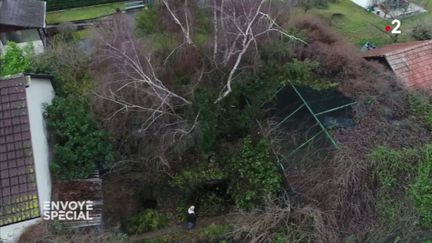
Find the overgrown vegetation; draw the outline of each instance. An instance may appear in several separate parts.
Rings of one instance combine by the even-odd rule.
[[[67,180],[80,178],[81,179],[87,178],[100,166],[106,165],[113,161],[113,151],[107,139],[107,134],[99,128],[93,116],[90,112],[87,102],[84,98],[71,95],[66,97],[56,97],[53,101],[51,105],[47,106],[44,114],[49,129],[53,138],[54,143],[54,159],[50,165],[52,173],[59,179]]]
[[[142,35],[146,35],[150,34],[155,33],[158,26],[157,27],[157,22],[158,20],[156,11],[152,8],[147,8],[137,14],[136,21],[137,28],[137,32]]]
[[[415,209],[416,209],[420,217],[420,224],[424,227],[428,228],[432,228],[432,163],[431,150],[432,148],[429,144],[426,148],[424,160],[420,162],[415,180],[411,185],[409,189],[410,196],[413,201]]]
[[[431,228],[431,216],[432,204],[430,203],[431,191],[431,175],[430,170],[432,163],[430,155],[430,144],[422,148],[398,150],[392,150],[387,148],[381,147],[377,149],[371,154],[371,158],[375,163],[375,171],[379,185],[378,189],[376,209],[386,225],[389,229],[393,229],[401,225],[401,218],[413,211],[409,208],[413,206],[418,215],[422,227]]]
[[[422,121],[429,127],[432,128],[432,103],[429,96],[424,94],[413,94],[408,97],[408,101],[411,109],[415,116],[417,116]]]
[[[30,68],[32,64],[33,46],[29,45],[22,49],[16,43],[12,42],[8,42],[8,45],[6,46],[6,50],[4,55],[0,56],[0,77],[3,76],[17,74],[22,73]]]
[[[128,221],[128,232],[131,234],[139,234],[161,228],[167,225],[168,220],[167,217],[156,211],[154,210],[148,209],[136,215],[131,217]]]
[[[77,46],[78,44],[73,35],[74,27],[69,24],[65,24],[60,26],[62,30],[59,34],[55,36],[49,48],[46,49],[44,53],[33,59],[33,64],[30,71],[37,73],[48,73],[54,76],[52,82],[57,95],[64,97],[70,94],[80,96],[86,96],[94,84],[91,76],[90,65],[90,58],[88,54]]]
[[[68,23],[58,27],[62,31],[52,39],[50,47],[46,49],[44,53],[39,55],[32,59],[32,64],[29,68],[30,72],[49,74],[53,76],[52,83],[56,93],[56,98],[45,109],[44,115],[50,132],[54,155],[50,165],[50,169],[57,179],[66,180],[88,178],[96,169],[106,169],[113,160],[114,152],[109,140],[108,133],[99,126],[97,118],[91,111],[87,96],[94,84],[90,69],[90,57],[81,49],[73,35],[74,27]]]
[[[415,26],[412,31],[412,36],[417,40],[428,40],[432,39],[432,25],[424,23],[420,23]]]
[[[111,161],[114,150],[118,160],[111,165],[112,175],[121,176],[122,185],[110,184],[111,196],[122,189],[130,207],[124,212],[109,212],[130,220],[122,223],[130,234],[138,234],[163,227],[167,224],[165,213],[183,218],[189,205],[196,205],[199,226],[201,218],[222,214],[232,210],[238,213],[230,226],[215,224],[205,228],[193,237],[238,242],[376,242],[412,239],[430,228],[430,162],[428,149],[423,147],[431,140],[428,130],[432,124],[430,99],[426,96],[409,95],[397,86],[394,76],[385,71],[380,65],[366,62],[353,47],[321,19],[307,17],[294,20],[288,18],[292,5],[286,1],[240,1],[232,0],[208,2],[166,0],[159,3],[156,8],[141,11],[133,23],[121,13],[95,30],[91,55],[78,48],[73,37],[64,34],[37,63],[37,68],[54,74],[56,90],[60,95],[47,110],[48,122],[53,131],[57,159],[53,164],[60,177],[68,178],[85,176],[97,161]],[[311,102],[328,102],[330,90],[357,102],[351,109],[338,113],[324,113],[350,120],[355,126],[342,129],[328,129],[328,135],[337,140],[337,146],[330,146],[326,136],[311,138],[316,128],[301,111],[299,117],[291,117],[288,124],[281,121],[291,113],[291,97],[280,97],[277,92],[292,85],[316,92],[322,98]],[[347,31],[368,14],[352,10],[354,19],[344,23],[333,23],[339,30]],[[328,9],[309,11],[332,14],[347,6],[347,1],[341,1],[341,5],[330,4]],[[364,41],[353,33],[349,37],[357,42]],[[113,143],[111,150],[108,142],[107,133]],[[360,28],[370,30],[371,23]],[[132,201],[130,195],[137,195]],[[306,141],[310,142],[298,149]]]
[[[231,225],[223,224],[215,224],[213,223],[208,226],[202,229],[201,232],[203,233],[201,233],[206,239],[207,240],[211,242],[223,242],[224,237],[226,237],[225,235],[229,233],[232,229],[232,227]]]
[[[233,197],[235,203],[238,208],[247,209],[251,209],[263,203],[266,196],[274,196],[280,187],[281,180],[280,175],[276,167],[275,159],[271,155],[270,145],[266,140],[261,140],[254,146],[250,138],[245,138],[242,142],[238,151],[228,160],[225,168],[231,181],[230,192]]]
[[[327,8],[329,3],[333,2],[337,2],[337,0],[303,0],[302,2],[301,0],[299,5],[303,8],[305,14],[306,13],[311,9],[314,8]]]
[[[404,197],[400,198],[400,194],[404,195],[406,192],[404,188],[408,185],[414,176],[416,165],[419,159],[418,151],[414,149],[409,149],[400,151],[396,150],[391,150],[383,147],[379,147],[370,155],[372,160],[375,162],[375,171],[379,185],[379,189],[377,197],[376,209],[378,213],[382,218],[389,228],[395,228],[399,223],[400,217],[406,211],[404,208],[405,206],[403,201]]]

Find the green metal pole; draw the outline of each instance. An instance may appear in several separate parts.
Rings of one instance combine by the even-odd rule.
[[[319,125],[331,142],[337,149],[338,147],[338,146],[336,142],[328,132],[326,128],[324,126],[320,121],[313,111],[311,107],[309,106],[307,102],[293,84],[291,84],[292,87],[296,93],[300,98],[306,106],[309,111]]]
[[[327,113],[341,109],[355,104],[358,102],[353,102],[351,103],[337,107],[321,112],[314,114],[317,116]]]
[[[286,117],[280,122],[271,129],[271,130],[275,129],[285,122],[287,120],[301,109],[306,105],[304,104],[303,104],[300,106],[289,115]]]
[[[287,155],[282,158],[282,161],[294,154],[296,152],[307,144],[313,140],[323,132],[325,131],[323,130],[322,130],[316,134],[305,142],[292,151]]]

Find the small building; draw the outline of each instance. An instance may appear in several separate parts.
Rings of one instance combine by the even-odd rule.
[[[387,19],[397,19],[404,18],[418,14],[426,12],[424,8],[419,5],[414,3],[409,0],[350,0],[355,4],[369,11],[382,18]]]
[[[393,8],[399,8],[405,6],[405,5],[410,3],[410,1],[408,0],[352,0],[354,3],[362,7],[363,8],[368,9],[373,6],[383,5],[388,5],[388,7]]]
[[[352,0],[352,2],[353,2],[359,6],[365,9],[368,9],[374,5],[376,1],[372,0]]]
[[[426,41],[418,41],[394,44],[371,50],[364,53],[363,57],[368,60],[378,61],[394,72],[399,79],[401,87],[417,90],[424,90],[432,93],[432,40],[428,40]]]
[[[0,78],[0,242],[16,242],[24,230],[28,227],[41,221],[43,202],[51,200],[51,178],[49,170],[49,155],[48,138],[43,117],[44,105],[50,103],[54,97],[54,91],[50,80],[47,76],[35,75],[21,75]]]
[[[36,53],[40,53],[43,49],[45,42],[45,33],[44,29],[46,26],[46,2],[37,0],[0,0],[0,54],[5,44],[6,46],[8,41],[12,41],[18,43],[18,45],[23,46],[32,43]]]

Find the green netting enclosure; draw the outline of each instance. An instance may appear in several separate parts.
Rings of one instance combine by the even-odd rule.
[[[349,128],[354,126],[352,115],[352,105],[356,103],[354,100],[345,96],[336,89],[330,89],[318,91],[304,87],[298,87],[290,83],[276,92],[269,101],[263,104],[263,108],[267,109],[270,116],[274,118],[271,130],[276,129],[282,131],[286,131],[287,136],[282,136],[283,144],[287,145],[282,152],[283,156],[278,156],[278,163],[284,171],[283,163],[293,155],[312,142],[317,143],[323,146],[338,148],[338,143],[332,136],[330,130],[337,128]]]

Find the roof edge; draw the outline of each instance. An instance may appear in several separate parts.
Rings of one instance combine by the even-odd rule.
[[[389,56],[394,55],[407,51],[418,48],[431,44],[432,46],[432,40],[426,40],[424,41],[419,43],[415,45],[410,46],[393,51],[385,54],[385,56]]]
[[[8,75],[0,77],[0,80],[8,80],[17,78],[22,77],[26,76],[25,75],[24,73],[17,73],[19,74]]]
[[[15,74],[11,75],[8,75],[0,77],[0,80],[8,80],[17,78],[22,77],[29,76],[32,78],[43,78],[52,80],[54,77],[53,75],[45,73],[34,73],[28,72],[30,73],[24,72],[22,73]]]
[[[432,40],[425,40],[423,41],[413,41],[409,42],[395,43],[387,45],[374,49],[370,50],[366,52],[362,53],[362,57],[365,58],[382,57],[386,57],[394,55],[411,50],[432,44]]]
[[[28,76],[30,76],[32,78],[43,78],[52,80],[54,77],[53,75],[45,73],[33,73],[29,72],[31,73],[23,73],[23,75]]]

